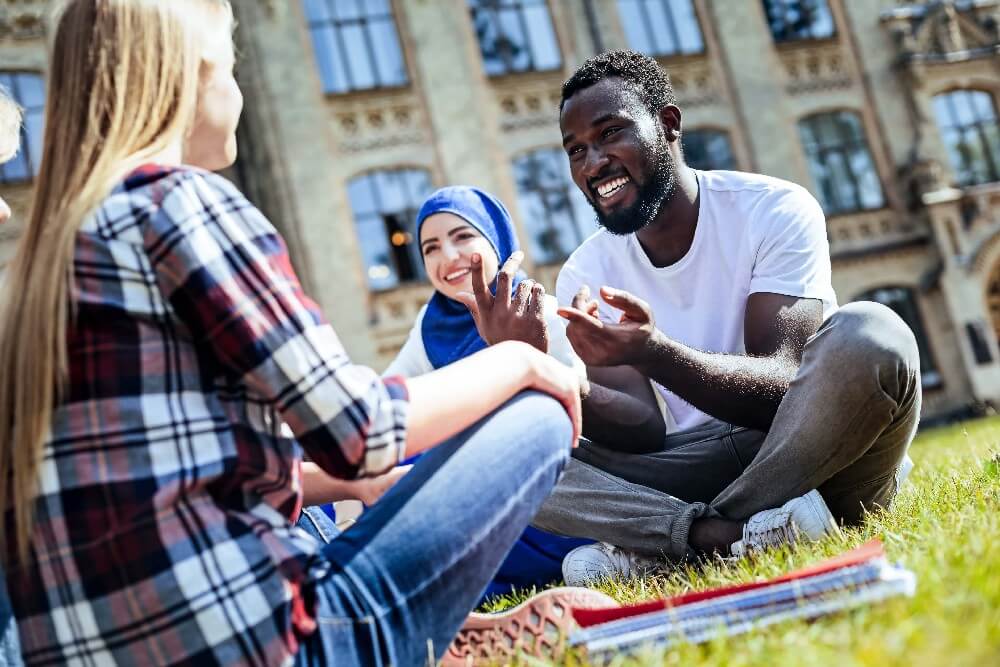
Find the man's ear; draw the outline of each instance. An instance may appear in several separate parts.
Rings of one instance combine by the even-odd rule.
[[[658,114],[658,118],[664,130],[664,133],[668,141],[674,141],[680,139],[682,121],[680,108],[673,104],[668,104],[663,107]]]

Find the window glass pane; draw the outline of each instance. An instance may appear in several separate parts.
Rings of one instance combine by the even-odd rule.
[[[378,209],[374,197],[373,183],[370,174],[350,180],[348,184],[348,194],[352,209],[356,217],[377,213]]]
[[[366,42],[363,28],[359,25],[353,24],[345,24],[340,27],[340,37],[343,42],[343,50],[347,55],[348,65],[350,72],[350,80],[354,89],[361,89],[374,87],[377,83],[376,74]]]
[[[304,11],[305,15],[310,22],[319,21],[326,21],[331,18],[330,5],[329,0],[304,0]]]
[[[809,164],[810,172],[818,189],[818,199],[828,213],[842,213],[857,210],[875,209],[884,206],[884,198],[880,181],[863,132],[860,116],[853,112],[834,112],[813,116],[800,120],[798,126]]]
[[[352,179],[348,184],[348,191],[369,285],[372,290],[390,289],[405,281],[422,280],[425,276],[414,227],[417,210],[430,191],[429,174],[423,170],[383,170]]]
[[[376,61],[379,79],[382,85],[401,85],[407,83],[407,75],[395,25],[392,20],[379,20],[369,25],[370,36]]]
[[[0,166],[0,175],[5,182],[13,182],[29,180],[32,175],[28,164],[26,152],[22,149],[13,159]]]
[[[342,92],[350,89],[338,50],[334,30],[330,25],[311,29],[316,60],[320,71],[320,76],[326,92]]]
[[[491,76],[514,72],[554,69],[561,65],[561,55],[546,0],[523,0],[516,2],[492,0],[468,0],[474,29],[478,39],[486,73]]]
[[[690,0],[671,0],[668,5],[673,13],[674,19],[674,24],[681,43],[681,52],[686,53],[701,53],[704,49],[701,32],[693,4]]]
[[[691,167],[702,170],[722,169],[727,170],[736,169],[735,161],[727,133],[713,130],[694,130],[683,133],[683,148],[686,163]]]
[[[546,5],[538,5],[524,8],[524,17],[528,31],[534,69],[539,70],[546,70],[558,68],[561,64],[561,56],[551,19]]]
[[[337,93],[378,87],[403,85],[408,81],[398,33],[388,0],[303,0],[310,27],[316,61],[326,93]]]
[[[996,107],[992,95],[984,91],[958,90],[938,95],[932,100],[935,117],[958,184],[964,186],[972,185],[1000,180],[1000,145]]]
[[[672,19],[663,3],[659,2],[647,2],[645,6],[650,29],[656,40],[656,49],[659,54],[670,54],[679,52],[679,45],[675,36],[676,32],[671,20]]]
[[[777,42],[794,40],[823,38],[832,36],[836,28],[826,0],[763,0],[766,13],[773,37]]]
[[[376,290],[388,289],[397,285],[399,281],[395,266],[390,257],[391,253],[383,221],[378,215],[360,219],[356,219],[356,227],[364,261],[367,280],[371,289]]]
[[[498,13],[498,38],[497,45],[501,59],[509,70],[520,71],[529,69],[531,65],[531,51],[521,23],[521,17],[516,9],[501,9]]]
[[[621,21],[629,47],[634,50],[650,55],[658,54],[649,40],[649,34],[639,6],[641,0],[619,0],[619,10]]]
[[[16,156],[5,165],[0,166],[0,182],[13,182],[28,181],[37,173],[42,150],[44,115],[44,81],[41,75],[29,72],[2,72],[0,76],[0,83],[8,92],[15,102],[23,108],[23,126],[20,136],[20,148]]]
[[[41,108],[44,104],[44,84],[41,76],[32,74],[22,74],[17,77],[17,92],[19,104],[27,110],[31,110]]]
[[[974,109],[974,114],[977,121],[988,120],[997,120],[997,114],[991,97],[988,93],[980,91],[971,91],[970,96],[970,101]]]
[[[595,216],[584,196],[572,182],[565,157],[560,149],[541,149],[514,159],[513,168],[518,191],[518,203],[528,236],[525,244],[536,262],[543,264],[561,261],[596,229]]]
[[[331,0],[330,2],[335,19],[344,20],[349,20],[361,18],[364,14],[362,0]]]

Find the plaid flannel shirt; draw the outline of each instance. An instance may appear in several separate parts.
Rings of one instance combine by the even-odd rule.
[[[301,508],[300,466],[303,448],[328,473],[344,478],[381,473],[404,456],[408,396],[403,379],[381,379],[372,370],[351,364],[330,325],[302,292],[277,231],[229,182],[200,170],[145,167],[129,176],[82,225],[75,248],[75,319],[69,335],[69,386],[56,408],[40,474],[30,561],[12,563],[6,574],[28,664],[256,665],[289,663],[311,622],[301,588],[327,573],[330,565],[313,539],[292,525]]]

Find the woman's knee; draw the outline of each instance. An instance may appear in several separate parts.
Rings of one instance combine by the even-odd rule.
[[[509,418],[515,426],[517,437],[526,441],[530,441],[532,445],[539,448],[538,455],[549,450],[562,454],[563,459],[568,458],[570,450],[573,429],[571,421],[566,410],[560,402],[547,394],[538,391],[530,390],[522,392],[513,398],[504,408],[505,417]]]

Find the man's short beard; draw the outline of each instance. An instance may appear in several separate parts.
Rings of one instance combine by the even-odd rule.
[[[609,213],[603,213],[595,203],[591,202],[600,225],[613,234],[623,236],[635,233],[653,222],[665,204],[669,204],[676,192],[678,179],[675,161],[665,142],[653,148],[654,161],[649,180],[639,188],[636,201],[632,206]]]

